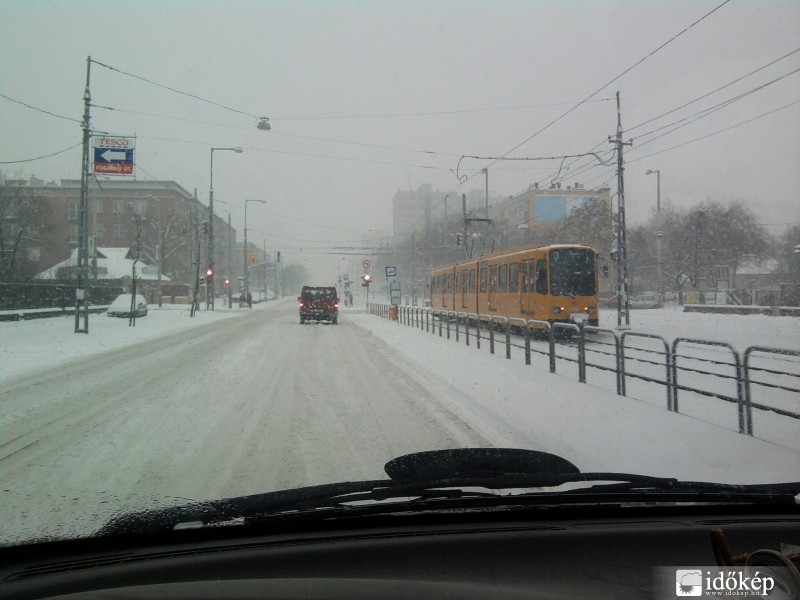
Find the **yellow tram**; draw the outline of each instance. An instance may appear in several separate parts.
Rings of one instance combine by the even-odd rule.
[[[569,322],[598,326],[598,253],[588,245],[529,245],[501,251],[433,269],[428,284],[431,308],[481,314],[483,318],[497,316],[554,322]]]

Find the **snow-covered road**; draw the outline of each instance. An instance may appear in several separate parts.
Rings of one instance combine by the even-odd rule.
[[[576,382],[573,375],[552,375],[543,365],[527,367],[515,361],[353,310],[341,312],[338,326],[298,323],[296,303],[287,299],[255,310],[205,315],[168,327],[183,314],[154,311],[131,333],[122,321],[98,317],[94,323],[94,351],[48,370],[16,369],[20,375],[0,383],[0,473],[2,477],[0,543],[42,535],[89,535],[114,515],[124,511],[336,481],[381,478],[385,461],[408,452],[466,446],[527,447],[560,454],[586,471],[628,471],[648,474],[746,483],[800,479],[800,451],[755,439],[697,419],[664,411],[663,407]],[[53,343],[89,344],[88,336],[55,335],[68,326],[63,319],[47,324],[16,324],[28,331],[50,328]],[[111,330],[135,337],[121,347],[103,351],[103,336]]]
[[[15,381],[1,389],[5,419],[0,450],[3,483],[3,538],[35,535],[45,527],[53,533],[88,533],[123,507],[129,509],[330,482],[338,479],[381,478],[383,463],[403,453],[446,447],[484,446],[490,443],[431,394],[426,378],[398,365],[399,358],[382,342],[345,318],[338,326],[322,324],[298,325],[295,303],[285,303],[276,310],[261,310],[136,344]]]

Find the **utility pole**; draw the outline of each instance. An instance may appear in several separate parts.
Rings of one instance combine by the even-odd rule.
[[[466,194],[462,192],[462,207],[463,229],[463,235],[462,242],[464,246],[465,258],[469,258],[469,252],[467,246],[467,238],[468,226],[466,204]]]
[[[444,195],[444,231],[442,247],[443,247],[443,258],[442,264],[447,264],[449,260],[448,232],[447,209],[447,203],[448,195]]]
[[[485,175],[485,218],[489,220],[489,183],[488,168],[484,168],[483,171]]]
[[[467,238],[468,224],[472,222],[483,222],[489,224],[491,223],[491,219],[487,218],[467,218],[466,203],[466,194],[462,194],[462,209],[464,225],[463,223],[464,236],[465,258],[471,258],[471,250],[467,248]],[[487,201],[487,215],[488,213],[488,199]]]
[[[84,95],[84,112],[82,124],[83,135],[80,200],[80,216],[76,295],[75,319],[74,332],[88,334],[88,300],[87,296],[89,259],[88,252],[88,194],[90,127],[90,75],[91,57],[87,55],[87,62],[86,85]],[[83,313],[83,327],[80,326],[81,313]]]
[[[633,142],[622,142],[623,131],[621,121],[620,95],[619,90],[616,94],[618,121],[616,137],[613,141],[609,135],[609,143],[616,144],[617,160],[618,199],[617,230],[617,258],[618,262],[617,273],[617,290],[618,304],[617,327],[622,327],[623,316],[625,328],[630,328],[629,283],[625,219],[624,174],[623,147],[627,145],[631,146]]]
[[[232,234],[231,213],[228,211],[228,261],[227,272],[228,304],[229,309],[232,309],[232,285],[233,281],[232,258]]]

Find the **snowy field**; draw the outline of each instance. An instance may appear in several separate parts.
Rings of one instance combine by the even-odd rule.
[[[369,315],[358,308],[341,311],[339,325],[299,325],[295,300],[289,298],[252,309],[220,309],[190,318],[186,307],[153,309],[132,328],[127,320],[91,315],[89,335],[73,334],[73,319],[62,318],[0,324],[0,427],[2,474],[0,542],[40,535],[88,535],[120,511],[344,480],[381,478],[383,463],[407,452],[470,446],[519,447],[545,450],[566,458],[585,471],[624,471],[697,480],[749,483],[800,480],[800,424],[782,417],[769,432],[757,418],[757,438],[739,434],[726,423],[666,411],[661,386],[631,384],[630,397],[621,397],[605,386],[600,372],[589,370],[589,385],[578,383],[575,365],[562,360],[555,375],[540,355],[527,367],[518,348],[508,361],[500,348],[496,354]],[[800,329],[792,318],[684,314],[669,308],[633,313],[633,325],[662,335],[706,338],[729,342],[740,351],[753,344],[798,348]],[[733,406],[721,401],[706,402],[706,411],[729,414]]]

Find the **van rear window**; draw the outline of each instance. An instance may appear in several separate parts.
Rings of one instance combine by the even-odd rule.
[[[312,298],[330,298],[336,296],[335,290],[332,288],[308,288],[305,292],[305,296]]]

